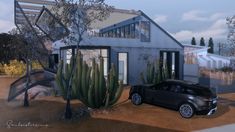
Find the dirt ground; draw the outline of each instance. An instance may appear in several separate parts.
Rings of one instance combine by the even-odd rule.
[[[22,107],[22,99],[8,103],[6,99],[8,95],[9,85],[14,79],[6,79],[0,78],[0,132],[11,131],[17,130],[19,132],[43,131],[58,132],[71,131],[94,132],[128,132],[133,131],[137,132],[142,131],[148,132],[165,131],[188,131],[199,130],[224,125],[235,123],[235,94],[229,94],[219,95],[218,111],[213,116],[195,116],[190,119],[183,119],[177,111],[167,109],[155,106],[144,104],[137,106],[132,105],[130,101],[127,100],[129,89],[125,89],[117,106],[109,110],[92,111],[91,114],[81,119],[76,119],[69,121],[62,118],[64,112],[65,102],[59,97],[46,97],[30,101],[30,107],[26,108]],[[77,111],[83,105],[78,101],[72,101],[72,105],[73,111]],[[13,126],[14,124],[18,124],[18,126]],[[25,127],[28,123],[29,127]]]

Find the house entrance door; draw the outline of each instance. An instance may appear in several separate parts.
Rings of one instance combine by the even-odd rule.
[[[128,53],[118,53],[118,72],[119,80],[122,80],[123,82],[123,84],[128,84]]]
[[[162,74],[163,69],[167,69],[167,72],[170,79],[179,79],[179,52],[177,51],[160,51],[160,70]]]

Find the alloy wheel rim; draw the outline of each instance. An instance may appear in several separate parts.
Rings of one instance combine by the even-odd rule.
[[[188,104],[183,104],[182,106],[181,104],[180,111],[181,115],[184,117],[191,117],[193,113],[193,111],[192,107]]]
[[[132,100],[134,104],[140,104],[141,102],[141,96],[138,94],[136,93],[132,95]]]

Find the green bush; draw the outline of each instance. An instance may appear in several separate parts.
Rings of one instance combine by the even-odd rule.
[[[24,74],[26,69],[26,65],[21,61],[13,60],[11,60],[9,64],[4,64],[3,69],[4,69],[4,73],[7,75],[14,76],[20,76]]]
[[[234,71],[233,68],[226,66],[219,69],[220,70],[224,72],[233,72]]]
[[[41,65],[38,61],[32,61],[32,69],[43,69]]]
[[[3,74],[13,76],[19,76],[23,75],[26,71],[26,64],[21,61],[15,60],[10,60],[10,63],[8,64],[3,64],[3,66],[0,62],[0,74]],[[42,67],[38,61],[33,61],[32,64],[32,69],[42,69]]]
[[[5,74],[4,67],[5,66],[0,63],[0,75],[3,74]]]

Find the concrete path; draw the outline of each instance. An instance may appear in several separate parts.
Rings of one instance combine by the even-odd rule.
[[[200,130],[198,131],[194,131],[197,132],[235,132],[235,124],[229,124],[231,125],[226,125],[212,128]]]

